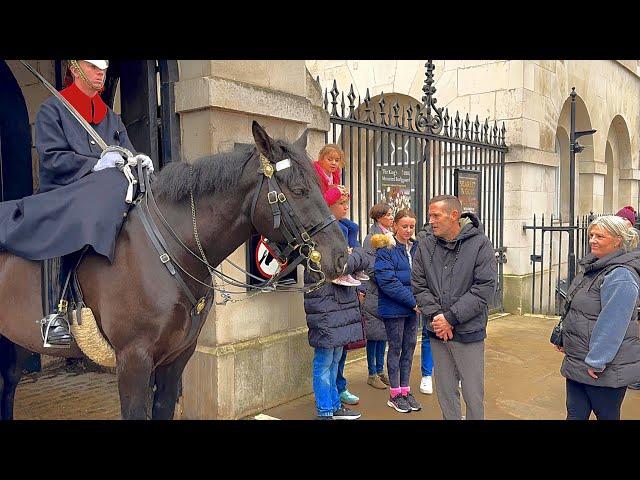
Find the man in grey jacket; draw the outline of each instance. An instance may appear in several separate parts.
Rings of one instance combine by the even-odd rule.
[[[488,305],[494,296],[497,277],[497,266],[492,243],[484,233],[476,216],[471,213],[461,214],[462,208],[459,199],[450,195],[443,195],[432,198],[429,205],[429,226],[418,235],[419,245],[414,259],[412,273],[412,285],[418,306],[425,317],[434,363],[434,374],[438,399],[445,420],[460,420],[462,417],[458,385],[460,379],[464,399],[467,406],[466,419],[484,419],[484,342],[488,317]]]

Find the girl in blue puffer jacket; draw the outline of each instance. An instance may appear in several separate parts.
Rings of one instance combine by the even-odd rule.
[[[409,381],[412,361],[417,339],[417,316],[419,312],[411,286],[411,262],[417,245],[413,240],[417,216],[409,209],[401,209],[396,213],[393,224],[394,236],[374,235],[371,240],[372,246],[376,248],[375,275],[379,290],[378,313],[384,322],[389,346],[387,358],[387,366],[390,383],[390,396],[387,405],[402,413],[420,410],[421,406],[410,392]]]

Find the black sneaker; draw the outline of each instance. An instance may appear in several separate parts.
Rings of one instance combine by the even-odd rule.
[[[393,408],[397,411],[403,413],[407,413],[411,411],[411,408],[406,399],[406,398],[401,395],[397,395],[396,397],[390,397],[388,401],[387,400],[387,405]]]
[[[335,411],[334,411],[332,419],[337,420],[353,420],[357,419],[361,417],[360,413],[348,408],[342,407]]]
[[[421,410],[422,407],[420,403],[415,399],[411,393],[408,393],[404,398],[412,411],[417,411]]]

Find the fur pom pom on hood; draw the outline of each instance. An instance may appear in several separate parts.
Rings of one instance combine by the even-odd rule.
[[[396,242],[391,233],[386,234],[374,234],[371,238],[371,242],[372,248],[377,249],[385,247],[391,248],[395,246]]]

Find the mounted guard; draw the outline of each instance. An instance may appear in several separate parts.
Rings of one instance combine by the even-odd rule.
[[[43,261],[43,308],[45,315],[41,322],[45,347],[69,347],[71,339],[67,317],[67,299],[72,272],[89,246],[97,253],[113,262],[116,239],[129,209],[135,180],[129,168],[139,162],[152,173],[153,167],[150,157],[142,154],[136,155],[122,120],[104,102],[98,93],[103,92],[108,60],[70,60],[64,80],[65,89],[58,93],[31,66],[22,63],[55,94],[43,103],[37,114],[35,124],[36,146],[39,156],[39,188],[34,196],[0,203],[0,247],[26,259]],[[52,261],[60,256],[60,262]]]

